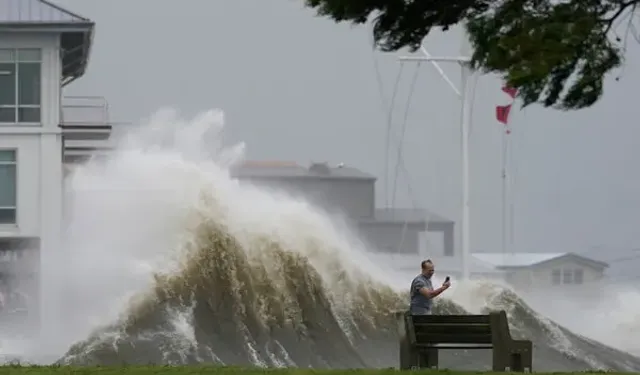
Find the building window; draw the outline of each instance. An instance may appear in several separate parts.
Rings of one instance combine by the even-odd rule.
[[[576,284],[582,284],[583,282],[583,269],[575,269],[573,273],[573,283]]]
[[[41,49],[0,49],[0,92],[0,123],[4,124],[29,123],[41,123]]]
[[[17,217],[17,169],[16,150],[0,150],[0,224],[15,224]]]
[[[558,269],[552,270],[552,285],[569,284],[583,284],[584,280],[583,269],[577,268],[579,269]]]

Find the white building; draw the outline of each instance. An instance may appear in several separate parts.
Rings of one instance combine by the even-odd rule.
[[[600,282],[604,276],[604,271],[609,267],[607,263],[596,260],[574,253],[474,253],[473,257],[504,272],[505,281],[518,290],[524,292],[535,292],[539,290],[547,291],[551,288],[556,290],[575,291],[584,285],[592,289],[594,283]]]
[[[18,255],[0,258],[12,260],[0,262],[0,293],[11,278],[6,274],[19,268],[15,261],[32,264],[34,293],[40,290],[37,275],[42,254],[56,252],[61,248],[63,207],[63,149],[66,140],[105,139],[107,127],[81,123],[65,124],[62,120],[61,96],[63,87],[83,75],[87,67],[94,27],[93,22],[44,0],[0,0],[0,253]]]

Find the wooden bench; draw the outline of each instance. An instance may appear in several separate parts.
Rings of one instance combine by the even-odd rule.
[[[443,349],[492,349],[493,355],[493,371],[532,372],[532,342],[528,340],[514,340],[511,336],[505,311],[491,313],[487,315],[412,315],[408,312],[400,312],[396,314],[399,327],[400,345],[400,369],[438,368],[438,350]]]

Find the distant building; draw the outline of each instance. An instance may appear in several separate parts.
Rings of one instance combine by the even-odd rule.
[[[232,176],[242,181],[249,182],[257,186],[284,191],[293,196],[307,200],[330,214],[337,214],[346,217],[351,223],[353,228],[369,246],[368,249],[374,252],[385,252],[418,255],[420,248],[420,234],[426,231],[443,233],[443,249],[437,254],[454,259],[454,222],[424,209],[375,208],[375,176],[342,164],[334,166],[324,163],[313,163],[308,167],[287,161],[246,161],[232,170]],[[67,170],[71,171],[75,164],[84,162],[92,157],[107,155],[114,148],[108,136],[118,128],[108,120],[108,105],[103,98],[72,98],[71,103],[64,107],[67,117],[81,133],[65,143],[64,158]],[[84,115],[76,122],[78,114]],[[88,122],[87,118],[95,119]]]
[[[436,232],[441,232],[443,237],[443,249],[441,255],[448,258],[454,257],[454,222],[424,209],[385,208],[375,209],[373,217],[361,218],[358,223],[361,233],[376,245],[372,250],[382,252],[408,254],[419,254],[420,244],[420,234],[425,231]]]
[[[330,212],[342,213],[351,218],[370,218],[374,216],[375,192],[374,186],[375,177],[351,167],[332,167],[325,163],[313,163],[307,168],[291,162],[272,162],[260,161],[244,163],[233,171],[233,175],[241,180],[250,181],[254,184],[284,190],[292,194],[301,196]]]
[[[550,287],[573,287],[588,283],[599,281],[603,279],[605,270],[609,267],[606,263],[573,253],[473,253],[474,258],[492,266],[503,272],[505,281],[517,289],[524,291],[532,291],[538,288],[542,289]]]
[[[454,257],[454,222],[423,209],[398,209],[394,208],[376,209],[375,204],[375,176],[365,173],[355,168],[342,165],[332,166],[326,163],[312,163],[308,168],[292,162],[249,161],[239,166],[233,171],[233,175],[241,180],[248,181],[260,186],[284,190],[295,196],[301,197],[317,205],[330,213],[339,213],[351,220],[354,228],[370,246],[370,250],[380,252],[411,254],[419,255],[419,236],[422,231],[442,232],[444,245],[443,256]]]

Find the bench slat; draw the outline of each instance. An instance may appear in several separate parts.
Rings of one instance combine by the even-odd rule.
[[[427,334],[432,333],[434,334],[439,333],[462,334],[466,333],[485,334],[491,334],[491,328],[489,325],[479,324],[472,324],[468,325],[458,324],[415,324],[414,328],[417,334],[422,333]]]
[[[448,323],[471,324],[490,324],[489,315],[413,315],[412,318],[414,324],[429,323]]]
[[[454,349],[460,350],[460,349],[464,350],[473,349],[484,349],[486,350],[494,348],[492,344],[416,344],[417,347],[424,349],[430,348],[445,349],[451,350]]]
[[[416,333],[416,343],[419,344],[435,343],[450,344],[488,344],[492,343],[492,336],[489,334],[454,334],[438,333],[420,334]]]

